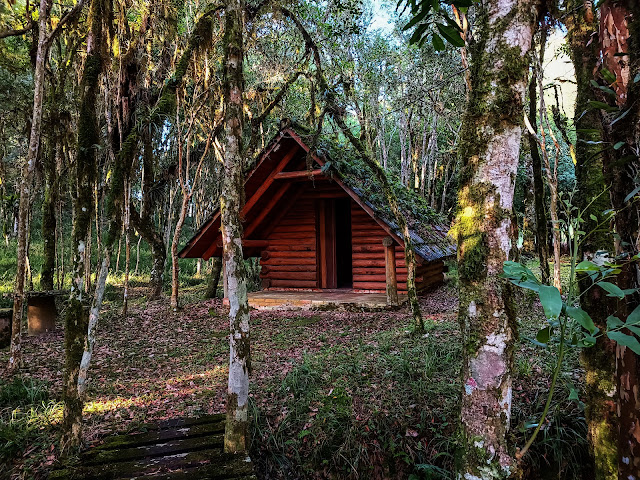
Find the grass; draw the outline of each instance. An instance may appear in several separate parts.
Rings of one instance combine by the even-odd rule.
[[[277,403],[274,408],[280,408],[286,413],[275,426],[269,424],[270,413],[254,409],[254,443],[264,446],[260,452],[261,458],[269,458],[269,465],[263,466],[293,473],[299,466],[308,475],[321,471],[332,472],[340,477],[375,476],[383,472],[398,479],[412,474],[427,479],[426,472],[451,470],[455,445],[455,428],[452,422],[441,420],[455,418],[459,388],[459,343],[450,341],[448,333],[454,333],[457,327],[452,324],[441,324],[438,334],[425,339],[407,335],[404,328],[384,331],[355,343],[324,348],[314,354],[305,354],[301,362],[284,378],[276,393],[283,404]]]
[[[16,377],[0,388],[0,478],[8,474],[13,460],[20,454],[24,457],[24,452],[29,450],[34,453],[26,458],[22,466],[23,472],[27,477],[41,464],[46,462],[46,452],[50,451],[51,442],[50,436],[62,416],[62,404],[50,398],[48,385],[44,382],[25,377]]]
[[[408,335],[410,320],[406,313],[252,312],[252,357],[254,368],[251,381],[252,453],[261,474],[273,478],[369,478],[450,479],[459,447],[457,427],[460,395],[460,334],[453,308],[431,313],[436,326],[425,338]],[[206,278],[192,280],[185,266],[181,283],[181,300],[186,307],[178,313],[168,311],[168,301],[148,302],[145,297],[146,276],[132,277],[131,313],[125,320],[120,316],[122,275],[111,275],[92,373],[91,395],[85,413],[90,441],[115,429],[132,429],[136,424],[165,416],[190,415],[220,411],[226,386],[227,322],[219,302],[202,302]],[[61,409],[56,397],[62,358],[52,353],[54,362],[42,376],[48,381],[18,377],[0,389],[0,478],[17,459],[23,478],[46,466],[55,441]],[[549,420],[525,461],[525,474],[527,479],[549,478],[578,479],[588,462],[583,403],[568,398],[571,386],[581,390],[580,367],[576,352],[566,357],[562,386],[555,395]],[[522,445],[542,410],[555,354],[521,339],[516,347],[511,444]],[[518,290],[520,336],[532,336],[544,321],[536,296]],[[456,296],[456,271],[452,268],[448,285],[433,294],[436,298]],[[36,359],[43,345],[25,340],[25,356]],[[61,353],[62,334],[58,331],[56,347]],[[39,376],[42,368],[34,363],[30,370]]]

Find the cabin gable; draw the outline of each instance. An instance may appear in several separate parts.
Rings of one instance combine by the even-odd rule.
[[[393,241],[399,293],[406,293],[407,273],[402,239],[391,226],[378,217],[370,206],[362,200],[356,190],[348,187],[338,178],[323,173],[324,160],[312,153],[295,131],[286,129],[281,132],[260,157],[256,165],[248,174],[245,183],[245,204],[242,211],[243,225],[243,250],[245,257],[260,257],[262,288],[274,290],[314,290],[347,288],[357,292],[384,292],[386,287],[384,239],[390,237]],[[223,255],[220,231],[220,215],[218,210],[207,223],[202,227],[179,254],[183,258],[207,258]],[[417,289],[423,291],[443,281],[444,264],[441,257],[425,261],[418,251]]]

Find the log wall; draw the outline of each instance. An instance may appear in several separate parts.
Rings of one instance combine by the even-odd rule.
[[[271,288],[314,289],[318,287],[316,263],[316,231],[315,206],[313,200],[307,197],[301,197],[280,222],[273,228],[268,236],[269,245],[262,251],[261,266],[261,276],[263,288]]]
[[[352,230],[353,287],[355,291],[384,293],[386,289],[386,276],[384,247],[382,241],[388,234],[382,227],[354,202],[352,202],[351,214]],[[444,279],[444,264],[441,260],[418,265],[416,276],[416,285],[419,292],[431,289],[442,283]],[[404,255],[404,248],[396,243],[395,250],[398,293],[407,294],[407,270]]]
[[[281,289],[318,289],[320,285],[318,271],[316,201],[322,198],[339,198],[346,195],[337,185],[324,183],[300,196],[296,203],[279,223],[275,225],[267,237],[269,244],[262,253],[261,266],[262,288]],[[385,256],[382,240],[389,234],[357,204],[351,200],[353,290],[360,292],[384,293],[386,289]],[[423,292],[441,284],[444,278],[444,264],[441,260],[418,265],[416,276],[416,284],[419,292]],[[398,293],[406,294],[407,290],[406,280],[407,276],[403,247],[395,244]]]

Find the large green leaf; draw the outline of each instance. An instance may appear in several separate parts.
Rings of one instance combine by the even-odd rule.
[[[640,342],[634,337],[623,333],[618,331],[611,332],[606,333],[610,339],[616,342],[620,345],[630,348],[632,351],[638,355],[640,355]]]
[[[625,322],[625,326],[634,325],[639,325],[640,323],[640,305],[639,305],[629,314]]]
[[[576,265],[576,270],[577,272],[598,271],[600,270],[600,267],[599,267],[594,263],[591,261],[585,260]]]
[[[538,291],[539,297],[545,313],[545,316],[549,319],[558,318],[562,310],[562,299],[560,293],[556,287],[552,286],[541,285]]]
[[[437,26],[438,30],[443,37],[451,44],[456,47],[464,47],[465,44],[459,33],[456,29],[449,26],[438,23]]]
[[[576,307],[567,306],[566,311],[569,316],[575,320],[593,336],[598,330],[593,321],[587,312],[580,308]]]
[[[608,292],[607,296],[619,298],[621,299],[625,297],[624,291],[620,289],[617,285],[607,282],[602,281],[597,283],[597,285],[604,289],[604,290]]]
[[[432,37],[432,42],[433,46],[436,51],[442,51],[446,49],[445,44],[441,37],[433,32]]]

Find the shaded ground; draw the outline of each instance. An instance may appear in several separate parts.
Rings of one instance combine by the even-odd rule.
[[[437,325],[424,337],[410,335],[407,311],[366,313],[290,311],[252,312],[252,361],[251,388],[253,427],[252,454],[263,478],[449,478],[456,446],[456,414],[458,407],[460,346],[456,316],[457,302],[455,286],[447,285],[428,295],[422,302],[424,316]],[[227,323],[220,300],[196,300],[200,290],[186,292],[191,301],[177,314],[169,309],[167,299],[147,303],[143,296],[133,300],[128,317],[121,318],[119,301],[107,303],[99,329],[86,408],[84,438],[87,445],[98,444],[105,435],[136,430],[143,422],[223,412],[227,375]],[[51,334],[23,340],[26,368],[22,382],[28,392],[41,388],[43,397],[21,404],[15,418],[16,403],[0,404],[3,421],[0,439],[14,438],[13,455],[16,476],[38,477],[55,462],[57,454],[56,427],[61,415],[60,392],[63,364],[63,333],[60,328]],[[531,421],[542,403],[550,371],[549,354],[523,344],[516,361],[514,442],[522,442],[525,421]],[[584,450],[580,402],[568,402],[565,388],[560,390],[555,425],[563,427],[559,441],[549,440],[532,453],[532,465],[556,464],[550,471],[568,472],[555,457],[579,462]],[[523,298],[521,304],[531,317],[523,322],[525,330],[534,330],[541,317],[532,299]],[[16,433],[24,424],[34,426],[28,434]],[[570,374],[567,381],[580,382],[579,372]],[[8,351],[0,351],[0,364],[6,363]],[[567,435],[567,424],[577,433]],[[2,370],[2,382],[10,382]]]

